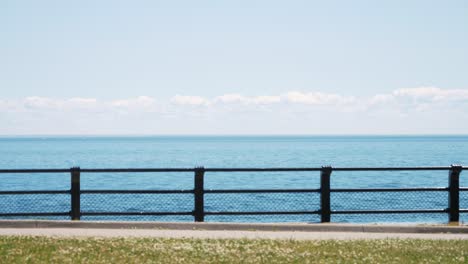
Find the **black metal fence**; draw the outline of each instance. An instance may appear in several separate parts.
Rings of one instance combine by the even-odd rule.
[[[334,168],[330,166],[326,166],[319,168],[206,168],[202,167],[190,168],[161,168],[97,169],[82,169],[78,167],[67,169],[8,169],[0,170],[0,174],[37,173],[71,173],[70,190],[0,190],[0,201],[4,196],[41,195],[51,196],[58,195],[68,197],[62,199],[69,199],[69,211],[37,212],[24,211],[0,212],[0,217],[51,217],[58,216],[65,217],[69,216],[73,220],[79,220],[83,216],[107,216],[111,217],[126,216],[192,216],[196,222],[205,222],[205,216],[262,215],[316,215],[320,217],[320,222],[331,222],[331,215],[408,214],[426,214],[443,213],[448,215],[448,221],[457,223],[460,219],[460,213],[468,213],[468,208],[460,208],[460,192],[468,192],[468,188],[460,187],[460,175],[463,169],[468,168],[458,165],[454,165],[446,167],[379,167],[357,168]],[[448,187],[398,188],[331,188],[330,180],[333,172],[340,171],[448,171]],[[208,189],[204,185],[205,174],[216,172],[232,173],[245,172],[253,172],[257,173],[274,172],[294,173],[301,172],[320,172],[320,188],[312,189]],[[166,172],[177,173],[193,173],[194,185],[193,189],[180,190],[174,189],[168,190],[138,190],[128,189],[112,190],[108,189],[88,190],[81,188],[81,175],[88,173],[150,173],[162,173]],[[218,210],[210,210],[205,202],[207,195],[215,195],[218,194],[273,194],[290,195],[295,197],[307,194],[315,194],[318,201],[313,201],[309,196],[300,201],[307,203],[316,203],[317,208],[301,210],[288,210],[288,206],[276,205],[283,210],[242,210],[242,205],[238,205],[236,210]],[[98,195],[100,194],[109,196],[119,194],[146,195],[189,195],[189,198],[185,197],[183,202],[191,202],[190,210],[178,210],[182,207],[172,203],[166,204],[165,210],[160,211],[142,210],[120,211],[104,210],[88,210],[82,207],[84,195]],[[345,195],[349,196],[366,194],[369,203],[378,203],[379,201],[374,194],[390,193],[399,195],[417,193],[425,193],[437,195],[439,205],[442,199],[446,199],[444,207],[436,206],[433,202],[423,203],[426,208],[387,209],[383,210],[367,209],[332,209],[332,201],[338,197]],[[209,203],[213,204],[227,202],[220,199],[210,199]],[[47,198],[50,206],[62,200]],[[341,197],[339,201],[348,201],[347,197]],[[153,199],[151,203],[157,203],[163,200]],[[108,200],[102,205],[106,208]],[[175,201],[181,198],[175,198],[171,201]],[[392,203],[392,199],[385,201]],[[237,202],[230,200],[231,204]]]

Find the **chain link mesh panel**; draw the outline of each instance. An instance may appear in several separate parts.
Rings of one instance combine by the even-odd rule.
[[[299,215],[211,215],[205,216],[205,221],[208,222],[254,222],[269,223],[279,222],[302,223],[315,223],[320,222],[320,216],[316,214],[301,214]]]
[[[446,187],[448,183],[448,171],[427,171],[422,171],[332,171],[331,178],[331,189],[342,188],[354,188],[358,189],[371,188],[398,188],[439,187]]]
[[[468,190],[464,191],[460,191],[459,195],[460,209],[468,209]],[[461,212],[460,215],[460,221],[464,223],[468,223],[468,212]]]
[[[120,220],[125,221],[147,221],[170,222],[192,222],[194,221],[194,217],[190,215],[178,215],[156,216],[146,215],[124,216],[107,216],[103,215],[95,216],[86,216],[86,215],[81,217],[81,220],[86,221],[116,221]]]
[[[0,185],[0,191],[19,191],[42,190],[66,190],[70,189],[70,173],[21,173],[19,174],[0,174],[1,178]]]
[[[224,189],[301,189],[305,188],[310,189],[317,189],[320,185],[320,172],[316,171],[295,171],[291,172],[205,172],[205,189],[217,189],[215,190]]]
[[[70,194],[16,194],[12,195],[3,193],[0,197],[0,213],[68,213],[71,207]],[[19,174],[1,174],[2,178],[0,182],[0,191],[22,191],[45,190],[68,190],[70,187],[70,173],[64,173],[50,174],[46,173],[23,173]],[[38,219],[61,220],[70,219],[70,216],[5,216],[0,219]]]
[[[153,173],[143,172],[134,173],[81,173],[81,190],[100,190],[104,189],[109,190],[155,190],[170,189],[174,190],[193,189],[194,179],[194,172],[161,172]]]
[[[399,210],[447,209],[448,192],[424,191],[419,191],[415,192],[331,192],[331,206],[332,210]],[[384,214],[332,214],[332,222],[422,222],[435,222],[437,223],[447,221],[447,213],[420,213],[390,214],[386,213]]]
[[[205,193],[205,212],[259,212],[290,211],[315,211],[320,209],[320,194],[312,192],[308,193],[292,192],[288,193]],[[221,190],[226,189],[305,189],[315,189],[319,188],[319,172],[298,172],[246,172],[240,173],[226,172],[214,173],[210,172],[205,174],[205,188]],[[205,216],[205,221],[210,222],[319,222],[319,216],[314,214],[303,214],[273,215],[268,214],[266,215],[209,215]]]
[[[194,199],[193,194],[130,194],[124,193],[126,194],[81,194],[81,208],[82,212],[191,212],[194,207]]]
[[[331,214],[331,222],[354,223],[418,223],[446,223],[448,219],[447,213],[428,213],[420,214],[422,213],[400,214],[393,213],[389,214]]]
[[[23,194],[21,195],[0,195],[0,213],[30,213],[53,212],[70,212],[70,194]]]
[[[123,193],[108,194],[102,193],[85,193],[81,195],[81,212],[124,212],[128,213],[149,212],[192,212],[194,208],[194,196],[190,193],[179,194]],[[172,173],[168,172],[150,173],[82,173],[81,178],[81,188],[84,190],[150,190],[186,190],[193,189],[193,184],[194,178],[193,172],[184,172]],[[162,216],[140,215],[114,215],[110,216],[102,215],[93,216],[89,215],[82,215],[81,220],[94,220],[111,221],[115,220],[136,221],[186,221],[190,222],[194,220],[193,216],[189,215],[174,215]]]
[[[463,190],[465,191],[460,191],[459,196],[460,209],[468,209],[468,190]]]
[[[429,209],[446,209],[448,204],[448,192],[444,191],[412,191],[408,192],[331,192],[331,206],[332,210],[406,210]]]
[[[223,193],[207,193],[205,196],[205,211],[215,212],[224,211],[222,212],[259,211],[313,211],[319,209],[320,198],[318,193]]]

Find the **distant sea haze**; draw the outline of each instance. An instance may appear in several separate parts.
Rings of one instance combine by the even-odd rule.
[[[0,169],[48,168],[67,168],[78,166],[85,168],[162,168],[203,166],[210,167],[319,167],[327,165],[338,167],[425,166],[448,166],[452,164],[468,165],[468,136],[202,136],[82,137],[0,137]],[[319,188],[319,172],[275,172],[267,173],[249,172],[245,173],[205,173],[205,187],[210,189]],[[387,188],[410,187],[446,187],[448,175],[445,171],[398,172],[332,172],[331,188]],[[193,173],[144,173],[100,174],[82,174],[82,189],[193,189]],[[290,206],[297,210],[315,210],[306,206],[318,206],[317,194],[256,194],[252,196],[236,197],[236,193],[207,199],[206,206],[215,211],[220,200],[231,201],[227,204],[233,211],[239,203],[251,211],[260,210],[288,210]],[[67,174],[14,174],[4,174],[0,183],[0,190],[69,190],[71,177]],[[123,206],[123,211],[144,210],[156,206],[150,195],[136,195],[124,197],[120,194],[108,197],[91,196],[82,200],[84,206]],[[25,210],[33,202],[41,210],[48,206],[69,210],[66,199],[45,197],[23,200],[24,205],[18,201],[18,197],[8,196],[0,200],[0,208],[7,206],[23,206]],[[229,219],[223,216],[212,216],[206,221],[286,221],[303,222],[316,221],[316,216],[283,216],[279,218],[260,216],[236,216]],[[446,207],[446,193],[427,193],[424,197],[404,196],[405,202],[414,199],[414,210],[425,205]],[[163,204],[182,210],[192,210],[193,202],[183,195],[169,195],[157,200]],[[417,216],[373,216],[367,221],[419,221]],[[383,200],[370,194],[366,198],[369,202],[378,201],[391,208],[398,205],[398,196],[389,196]],[[193,221],[192,217],[167,217],[167,219],[177,221]],[[461,173],[460,186],[468,186],[468,175]],[[446,214],[435,215],[431,220],[446,221]],[[461,208],[468,208],[468,199],[460,199]],[[158,220],[150,217],[134,219],[130,217],[128,220]],[[331,195],[336,200],[353,198]],[[331,221],[340,221],[339,215]],[[97,217],[89,219],[107,219]],[[356,217],[356,222],[363,221]]]

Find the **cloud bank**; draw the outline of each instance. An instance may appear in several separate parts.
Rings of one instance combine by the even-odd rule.
[[[175,95],[171,98],[166,99],[143,96],[111,100],[103,100],[96,98],[56,98],[33,96],[20,99],[0,99],[0,121],[4,124],[0,128],[0,134],[29,134],[44,133],[51,134],[86,133],[93,134],[106,133],[110,134],[119,133],[139,134],[182,133],[190,134],[205,133],[226,133],[230,134],[245,133],[281,134],[350,133],[468,133],[468,119],[465,114],[468,110],[468,90],[460,89],[444,89],[435,87],[398,88],[388,93],[365,96],[354,96],[316,91],[287,91],[281,94],[251,96],[233,93],[209,97],[194,95]],[[445,125],[447,129],[438,128],[439,124]],[[66,122],[71,124],[68,126],[58,126]],[[203,124],[203,129],[198,125]]]
[[[210,98],[201,96],[189,95],[174,95],[168,102],[160,101],[153,97],[147,96],[114,100],[100,100],[96,98],[85,98],[77,97],[65,99],[33,96],[18,100],[0,99],[0,109],[13,111],[21,109],[40,110],[52,109],[56,110],[105,108],[110,110],[115,109],[140,110],[153,110],[158,105],[175,106],[180,105],[184,106],[211,107],[216,107],[222,105],[280,105],[278,104],[299,105],[324,106],[329,105],[337,107],[347,105],[349,106],[358,105],[372,106],[378,104],[383,105],[388,104],[412,102],[414,104],[431,102],[435,103],[459,101],[468,101],[468,90],[458,89],[444,89],[433,87],[420,87],[416,88],[408,88],[398,89],[386,94],[378,94],[368,97],[362,97],[342,95],[333,93],[297,91],[289,91],[285,93],[277,95],[246,96],[239,94],[226,94]]]

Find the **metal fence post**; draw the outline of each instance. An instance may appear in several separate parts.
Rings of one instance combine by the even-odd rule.
[[[195,222],[203,222],[204,220],[204,174],[205,170],[204,167],[196,167],[195,169],[194,182],[194,216]]]
[[[80,220],[81,213],[80,206],[80,167],[72,167],[71,170],[71,213],[70,211],[71,220]]]
[[[451,169],[449,171],[449,180],[448,178],[449,187],[448,204],[449,222],[459,222],[459,176],[462,170],[462,166],[460,165],[451,165]]]
[[[323,223],[330,222],[331,218],[331,213],[330,192],[330,178],[332,170],[332,166],[323,166],[321,170],[320,186],[321,202],[321,207],[320,211],[321,215],[321,222]]]

